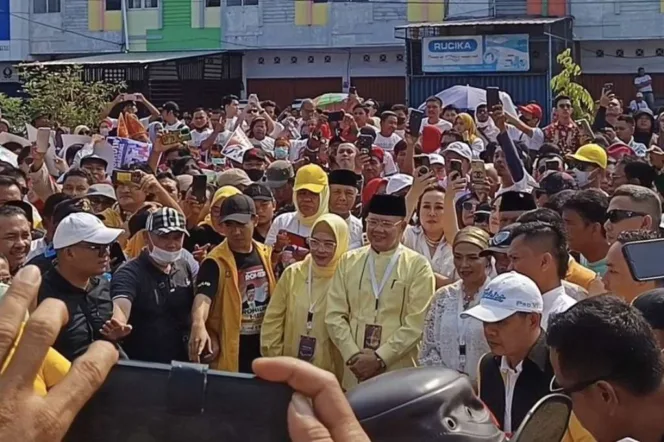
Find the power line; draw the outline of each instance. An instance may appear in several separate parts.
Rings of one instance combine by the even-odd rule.
[[[10,12],[9,15],[22,20],[42,26],[53,29],[79,36],[102,42],[109,43],[117,45],[121,47],[125,45],[124,44],[113,41],[101,38],[88,35],[57,26],[55,26],[38,21],[28,18],[22,17],[14,13]]]

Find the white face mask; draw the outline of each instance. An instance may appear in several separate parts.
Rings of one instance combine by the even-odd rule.
[[[581,188],[585,187],[589,184],[590,180],[590,176],[591,172],[587,171],[582,171],[576,168],[575,168],[571,170],[574,174],[575,179],[580,189]]]
[[[173,252],[162,249],[158,247],[152,243],[152,249],[149,253],[149,256],[157,263],[161,265],[169,265],[175,262],[181,257],[182,253],[182,249]]]

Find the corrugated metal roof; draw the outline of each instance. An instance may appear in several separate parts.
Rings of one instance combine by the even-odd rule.
[[[395,29],[404,29],[425,28],[440,27],[444,28],[449,27],[474,26],[498,26],[521,25],[542,25],[554,23],[568,19],[568,17],[534,17],[536,18],[526,17],[522,18],[498,18],[476,19],[453,20],[439,23],[418,23],[400,26],[396,26]]]
[[[189,58],[209,56],[222,53],[225,51],[183,51],[179,52],[140,52],[118,53],[112,53],[83,57],[41,62],[26,63],[22,65],[60,66],[73,65],[97,65],[118,64],[123,65],[146,64],[170,61],[175,60]]]

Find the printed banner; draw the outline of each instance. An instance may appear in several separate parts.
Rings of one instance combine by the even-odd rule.
[[[524,72],[530,70],[529,57],[529,36],[525,34],[514,34],[512,35],[460,36],[452,37],[430,37],[422,39],[422,71],[426,73],[465,72]]]
[[[114,137],[108,137],[107,140],[108,144],[113,148],[113,164],[116,169],[128,166],[135,163],[147,162],[149,158],[152,145],[149,143],[144,143],[129,139]]]

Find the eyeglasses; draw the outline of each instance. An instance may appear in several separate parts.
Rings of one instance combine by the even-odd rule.
[[[323,241],[313,238],[308,238],[308,243],[312,250],[313,249],[324,250],[329,252],[333,252],[336,249],[337,243],[333,241]]]
[[[83,243],[79,243],[78,246],[79,246],[86,249],[94,251],[97,251],[99,257],[103,257],[110,253],[111,244],[99,244]]]
[[[568,387],[561,387],[557,382],[555,377],[551,378],[550,388],[550,392],[555,393],[561,393],[569,396],[574,393],[579,392],[585,389],[598,382],[606,379],[606,376],[602,376],[591,380],[579,382]]]
[[[639,212],[619,209],[614,209],[607,212],[606,216],[608,221],[614,224],[618,223],[625,220],[637,217],[646,216],[647,214]]]
[[[394,228],[401,224],[403,222],[401,221],[393,222],[385,220],[369,219],[367,219],[366,222],[367,227],[369,227],[373,229],[379,227],[383,229],[389,229]]]

